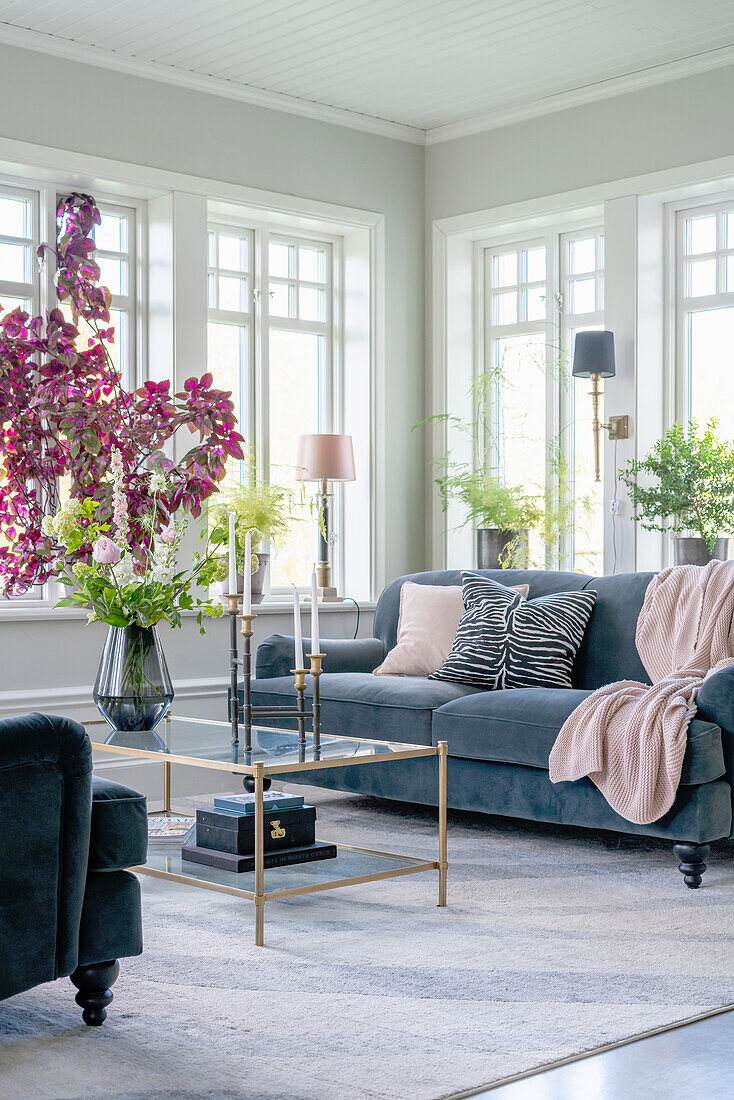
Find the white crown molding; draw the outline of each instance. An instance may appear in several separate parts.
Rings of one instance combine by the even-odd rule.
[[[610,98],[734,64],[734,45],[728,45],[715,50],[685,58],[524,103],[482,116],[431,128],[426,131],[425,145],[439,144],[507,126],[603,99]]]
[[[360,113],[189,71],[171,66],[124,57],[118,53],[0,22],[0,43],[11,45],[106,69],[112,69],[126,74],[169,84],[331,124],[419,145],[425,145],[425,130]]]

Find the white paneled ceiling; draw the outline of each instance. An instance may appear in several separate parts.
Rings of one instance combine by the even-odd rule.
[[[325,118],[324,107],[363,117],[342,116],[342,122],[379,130],[369,119],[396,122],[418,141],[429,130],[438,138],[601,96],[734,60],[734,2],[729,0],[197,0],[0,0],[0,39],[196,86]]]

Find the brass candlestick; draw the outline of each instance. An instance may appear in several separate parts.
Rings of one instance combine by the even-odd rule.
[[[313,690],[312,713],[314,741],[314,751],[320,751],[320,713],[321,709],[320,698],[320,678],[322,671],[322,663],[325,657],[323,653],[307,654],[310,664],[310,669],[313,681]]]
[[[243,664],[243,697],[242,716],[245,728],[245,751],[249,753],[252,749],[252,713],[250,683],[251,679],[251,639],[253,635],[253,622],[256,616],[250,613],[240,615],[241,626],[240,631],[244,640],[242,666]]]
[[[240,598],[239,593],[227,594],[228,608],[228,613],[230,620],[230,699],[229,714],[231,729],[231,743],[233,754],[237,754],[239,739],[239,716],[238,675],[239,661],[237,631],[237,620]]]
[[[251,684],[252,662],[251,643],[255,614],[239,614],[240,595],[228,595],[228,612],[230,619],[230,709],[232,756],[234,762],[242,762],[240,758],[239,725],[241,720],[244,726],[244,742],[242,748],[247,760],[252,757],[252,728],[254,719],[274,719],[293,718],[297,720],[298,732],[299,759],[305,757],[306,741],[306,719],[311,718],[313,723],[314,752],[320,754],[320,678],[324,653],[308,654],[309,669],[292,669],[296,694],[296,705],[252,707]],[[308,671],[313,677],[313,704],[311,710],[307,710],[305,696]],[[236,623],[238,616],[240,620],[240,633],[243,639],[243,655],[240,659]],[[239,704],[239,670],[241,666],[243,671],[243,703]],[[243,782],[246,789],[252,790],[252,776],[245,776]],[[270,786],[270,777],[264,777],[264,790]]]
[[[295,688],[297,695],[297,712],[298,734],[299,745],[305,745],[306,739],[305,722],[306,712],[305,707],[306,669],[292,669],[291,672],[295,677]]]

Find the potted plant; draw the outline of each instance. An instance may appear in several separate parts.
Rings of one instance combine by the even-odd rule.
[[[671,533],[675,535],[675,563],[702,565],[715,558],[725,559],[731,556],[734,539],[721,536],[734,530],[734,445],[720,439],[717,434],[718,420],[710,419],[701,435],[697,421],[691,420],[686,428],[676,423],[656,442],[643,460],[630,462],[621,476],[628,490],[637,521],[647,530]]]
[[[525,494],[518,488],[506,485],[497,475],[482,471],[452,470],[436,478],[440,490],[445,511],[450,498],[459,499],[466,508],[466,523],[472,523],[475,528],[477,544],[477,566],[481,569],[514,568],[528,568],[529,531],[541,526],[545,512],[537,497]]]
[[[229,515],[234,514],[238,555],[244,555],[246,534],[250,531],[253,560],[250,565],[252,573],[252,603],[262,603],[265,576],[270,554],[259,549],[266,540],[270,544],[286,533],[293,518],[293,492],[282,486],[267,483],[256,477],[253,460],[249,460],[251,478],[247,483],[233,485],[221,492],[209,515],[210,537],[214,543],[227,543]],[[244,560],[239,582],[241,586],[244,573]]]

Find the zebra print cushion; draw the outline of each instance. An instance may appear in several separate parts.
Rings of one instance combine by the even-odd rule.
[[[452,649],[444,665],[428,678],[464,683],[490,690],[530,687],[570,688],[572,666],[593,609],[596,597],[596,591],[560,592],[529,600],[488,578],[466,572],[462,576],[465,612],[461,619]]]

